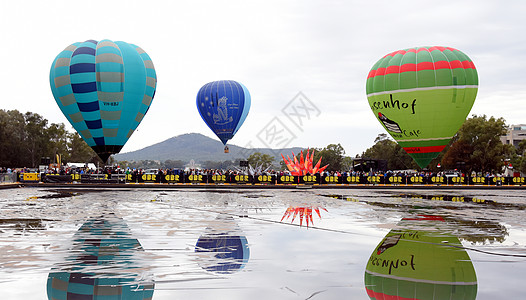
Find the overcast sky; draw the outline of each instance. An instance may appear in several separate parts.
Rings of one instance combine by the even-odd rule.
[[[229,143],[244,146],[277,148],[282,146],[323,147],[332,143],[340,143],[348,155],[353,156],[372,146],[377,135],[385,132],[369,108],[365,91],[365,80],[372,65],[385,54],[396,50],[418,46],[437,45],[456,48],[467,54],[474,62],[479,75],[479,91],[471,114],[502,117],[510,124],[526,123],[526,0],[490,1],[486,0],[464,1],[374,1],[284,1],[222,1],[218,0],[202,1],[48,1],[2,1],[0,5],[2,43],[0,53],[3,60],[1,109],[36,112],[53,123],[66,123],[68,129],[73,130],[53,99],[49,84],[49,70],[54,57],[68,45],[90,39],[124,41],[138,45],[148,53],[154,62],[158,78],[157,91],[149,111],[121,152],[133,151],[184,133],[198,132],[218,140],[201,119],[195,104],[196,95],[201,85],[216,80],[235,80],[244,84],[253,96],[251,110],[243,126]],[[273,130],[280,131],[281,135],[267,135]],[[288,119],[295,107],[297,115]]]

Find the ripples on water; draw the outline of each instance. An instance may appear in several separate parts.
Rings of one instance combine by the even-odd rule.
[[[526,221],[524,214],[526,199],[522,191],[459,191],[317,190],[300,191],[292,190],[118,189],[23,189],[0,190],[0,285],[5,299],[64,299],[78,295],[96,295],[102,299],[256,299],[364,299],[394,295],[407,298],[432,299],[476,299],[522,298],[522,281],[526,273]]]

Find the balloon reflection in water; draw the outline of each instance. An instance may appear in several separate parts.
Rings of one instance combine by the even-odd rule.
[[[391,230],[373,252],[366,267],[365,276],[365,285],[368,296],[373,299],[475,299],[477,292],[477,280],[474,268],[468,253],[463,248],[458,238],[440,229],[440,224],[445,220],[438,216],[419,216],[415,218],[402,219],[398,226],[404,228]],[[437,228],[424,227],[430,225]]]
[[[122,219],[111,214],[91,219],[82,225],[74,237],[74,245],[71,256],[67,258],[65,265],[50,272],[47,282],[47,289],[48,299],[102,299],[106,300],[121,299],[133,299],[140,300],[153,298],[154,284],[150,274],[144,274],[144,270],[139,265],[136,260],[137,251],[142,253],[143,249],[138,240],[132,237],[128,227]]]
[[[309,221],[312,225],[314,224],[312,214],[313,216],[313,211],[317,213],[318,217],[321,219],[320,209],[327,211],[324,207],[316,206],[303,206],[301,207],[295,206],[288,207],[280,221],[281,223],[285,219],[292,217],[291,223],[293,223],[297,215],[299,215],[300,226],[302,226],[304,218],[305,219],[307,228],[309,225]]]
[[[250,252],[247,239],[243,234],[232,216],[224,215],[220,214],[215,220],[213,227],[206,228],[205,233],[199,237],[195,247],[195,252],[198,253],[198,263],[205,270],[221,274],[228,274],[238,271],[244,267],[248,261],[250,256]]]

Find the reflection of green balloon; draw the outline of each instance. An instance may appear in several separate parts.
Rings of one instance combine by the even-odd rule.
[[[365,277],[366,291],[371,299],[475,299],[477,292],[477,281],[475,271],[469,256],[462,247],[458,238],[440,231],[424,231],[416,229],[393,229],[386,236],[371,255],[366,268]],[[410,221],[405,220],[400,223],[401,226],[410,225]]]
[[[478,86],[478,76],[473,62],[462,52],[451,47],[419,47],[396,51],[385,56],[372,67],[367,79],[366,89],[369,104],[375,115],[389,133],[417,163],[422,168],[426,167],[444,148],[462,125],[470,111],[476,97]]]

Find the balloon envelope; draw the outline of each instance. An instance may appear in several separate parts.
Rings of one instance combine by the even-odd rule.
[[[207,228],[206,233],[200,236],[195,247],[195,252],[201,254],[198,262],[201,267],[208,271],[220,274],[228,274],[238,271],[244,267],[248,261],[250,256],[250,252],[247,239],[235,222],[235,220],[230,216],[219,215],[215,222],[216,226]]]
[[[232,138],[242,125],[249,111],[251,103],[251,98],[249,93],[245,86],[235,81],[229,80],[213,81],[206,84],[199,90],[196,101],[198,110],[202,118],[212,131],[216,134],[223,144],[226,144],[228,140]]]
[[[387,131],[422,168],[426,167],[445,147],[461,126],[472,108],[478,90],[478,76],[474,65],[467,55],[453,48],[433,46],[435,47],[419,47],[396,51],[386,55],[373,66],[367,78],[366,88],[369,104],[376,117]]]
[[[410,220],[405,218],[398,225],[402,229],[394,229],[389,232],[372,253],[367,264],[364,278],[367,295],[372,299],[454,299],[475,300],[477,293],[477,280],[475,270],[468,254],[461,244],[458,238],[450,234],[432,227],[432,223],[445,222],[438,216],[424,216],[424,218]]]
[[[84,140],[98,155],[104,162],[111,155],[119,152],[142,120],[149,108],[155,93],[157,80],[153,64],[149,56],[138,46],[120,41],[103,40],[99,41],[90,40],[80,43],[74,43],[63,50],[55,59],[51,67],[50,76],[51,90],[58,105],[68,120]]]

